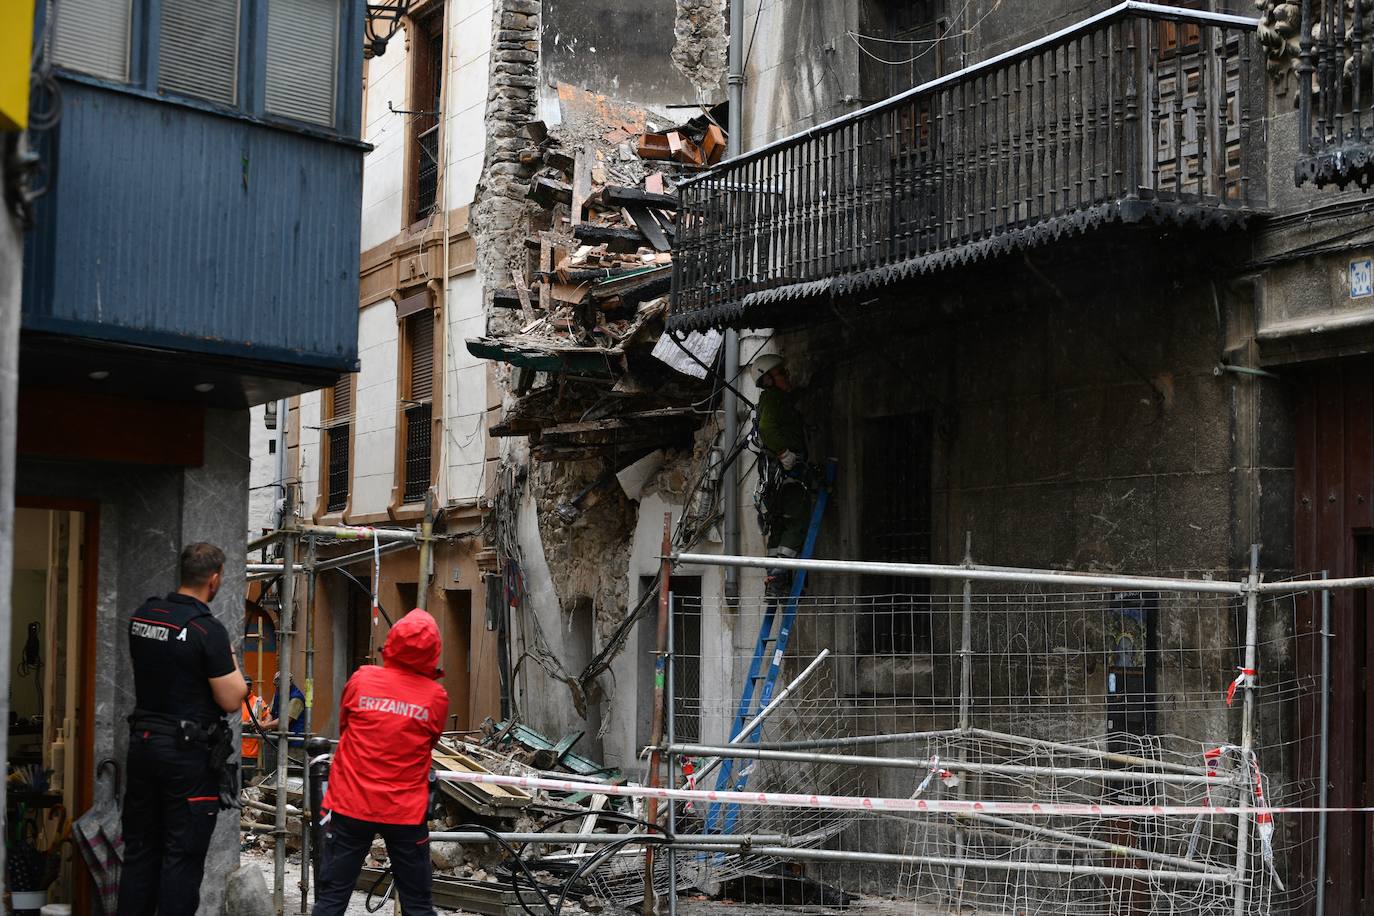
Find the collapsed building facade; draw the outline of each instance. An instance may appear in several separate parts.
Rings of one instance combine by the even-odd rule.
[[[555,737],[580,734],[579,753],[629,774],[651,740],[657,585],[665,514],[677,553],[763,555],[753,511],[752,361],[778,352],[800,385],[812,461],[834,457],[839,474],[818,534],[816,557],[957,565],[969,557],[998,566],[1227,580],[1247,575],[1254,544],[1264,578],[1364,572],[1370,499],[1369,215],[1364,196],[1296,185],[1342,176],[1341,116],[1361,139],[1359,102],[1304,103],[1303,74],[1342,86],[1340,49],[1303,49],[1298,3],[1219,4],[1209,13],[1058,1],[1028,11],[994,2],[747,4],[738,158],[721,163],[725,15],[717,4],[677,3],[672,10],[539,0],[412,4],[404,38],[367,65],[359,376],[295,401],[287,417],[287,476],[301,480],[299,515],[323,524],[415,526],[432,500],[439,539],[428,571],[411,549],[353,561],[351,579],[321,579],[316,729],[326,732],[343,679],[386,634],[368,621],[369,591],[388,609],[425,602],[442,622],[459,731],[502,717]],[[991,725],[1055,741],[1130,732],[1143,748],[1165,733],[1216,747],[1241,742],[1239,717],[1224,699],[1242,658],[1244,603],[1210,606],[1156,591],[1103,593],[1089,615],[1061,594],[1053,626],[1031,635],[1028,599],[1005,583],[978,597]],[[846,574],[812,578],[785,666],[789,677],[821,650],[844,660],[827,677],[824,725],[800,715],[788,733],[797,739],[942,730],[958,720],[956,591],[938,581]],[[763,575],[703,561],[673,569],[674,612],[679,738],[724,744],[758,636]],[[1266,771],[1301,800],[1317,781],[1313,736],[1322,627],[1314,599],[1261,609],[1261,673],[1275,700],[1258,714]],[[1277,910],[1310,911],[1322,886],[1335,913],[1366,906],[1362,820],[1333,814],[1319,865],[1311,822],[1280,823],[1284,880],[1299,891],[1271,902]],[[1350,689],[1366,647],[1358,592],[1333,598],[1330,804],[1363,805],[1365,701]],[[891,893],[917,884],[912,875],[873,870],[850,888]],[[848,790],[907,796],[902,777],[885,777]],[[1374,34],[1357,14],[1345,33],[1361,49]],[[1109,912],[1149,911],[1149,895],[1136,896]],[[1110,658],[1124,636],[1147,648]]]
[[[979,3],[747,4],[741,159],[674,174],[673,279],[665,333],[711,362],[740,335],[726,367],[777,351],[801,384],[812,459],[833,455],[840,469],[815,555],[876,561],[958,564],[969,554],[998,566],[1226,579],[1245,576],[1255,544],[1262,577],[1361,574],[1374,468],[1369,459],[1368,215],[1364,196],[1297,185],[1294,174],[1334,184],[1330,136],[1361,138],[1359,57],[1369,37],[1358,9],[1335,47],[1303,48],[1299,4],[1211,4],[1209,14],[1061,1],[1028,9]],[[486,352],[517,368],[497,373],[506,413],[500,554],[521,585],[511,592],[517,705],[524,720],[549,733],[585,732],[606,762],[628,768],[649,739],[655,633],[648,614],[665,512],[673,515],[677,551],[719,554],[733,524],[743,530],[737,552],[762,556],[765,545],[747,507],[755,482],[743,460],[732,501],[718,490],[740,442],[720,439],[729,409],[747,438],[752,377],[712,372],[699,395],[606,411],[606,399],[572,395],[597,374],[614,395],[634,386],[634,360],[583,339],[572,350],[520,340],[527,322],[493,322]],[[862,724],[877,734],[939,725],[925,707],[950,706],[941,585],[843,574],[813,580],[809,599],[834,609],[808,631],[804,608],[797,624],[796,665],[823,648],[852,661],[835,686],[838,701],[888,708]],[[1089,643],[1125,620],[1144,646],[1131,729],[1223,745],[1239,742],[1239,722],[1223,702],[1237,665],[1236,607],[1208,619],[1197,604],[1150,598],[1150,610],[1064,624]],[[675,632],[693,645],[700,668],[681,706],[702,711],[693,737],[719,745],[731,737],[730,714],[746,676],[763,576],[705,564],[674,569]],[[1314,746],[1287,738],[1316,713],[1320,622],[1315,600],[1261,613],[1263,676],[1287,698],[1259,715],[1275,748],[1266,767],[1301,794],[1316,783]],[[1048,685],[1000,683],[1011,704],[996,724],[1007,729],[1036,696],[1077,698],[1045,737],[1063,740],[1122,729],[1114,666],[1052,636],[1037,643],[1013,627],[1004,634],[1006,655],[1073,652],[1083,670]],[[1320,867],[1309,822],[1288,822],[1286,880],[1303,891],[1272,902],[1277,909],[1310,912],[1323,885],[1329,911],[1357,912],[1366,902],[1361,819],[1333,814]],[[1329,774],[1331,805],[1363,805],[1362,693],[1338,685],[1364,652],[1360,597],[1334,597],[1330,744],[1346,756]],[[645,436],[636,422],[686,403],[713,413]],[[1338,100],[1313,110],[1301,89],[1318,71]]]

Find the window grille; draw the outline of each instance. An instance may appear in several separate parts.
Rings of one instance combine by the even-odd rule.
[[[347,506],[351,480],[351,462],[352,379],[343,379],[329,393],[330,410],[326,424],[327,456],[327,484],[326,511],[331,512],[343,511]]]
[[[403,499],[406,503],[422,501],[430,485],[431,475],[431,404],[409,406],[405,411],[406,444],[405,449],[405,483]]]
[[[237,99],[240,11],[239,0],[162,0],[158,82],[158,89],[228,105],[236,104]]]
[[[431,453],[432,398],[434,391],[434,318],[431,310],[426,309],[405,318],[406,346],[408,362],[408,381],[406,402],[403,414],[405,443],[403,501],[408,503],[422,500],[432,482]]]
[[[59,66],[119,82],[128,82],[129,74],[131,0],[63,0],[49,9],[53,27],[51,51],[53,61]]]
[[[443,37],[440,17],[434,16],[417,24],[417,37],[413,43],[413,108],[416,112],[411,116],[412,146],[413,206],[411,222],[418,222],[432,215],[438,203],[439,117],[444,81]]]
[[[338,0],[269,0],[267,28],[265,107],[269,113],[332,127],[335,119],[336,74],[340,8]]]

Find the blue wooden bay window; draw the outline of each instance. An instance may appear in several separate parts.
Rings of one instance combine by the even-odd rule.
[[[364,4],[358,0],[59,0],[38,16],[38,39],[47,42],[51,59],[64,77],[275,126],[356,139],[360,129],[361,59],[359,48]]]

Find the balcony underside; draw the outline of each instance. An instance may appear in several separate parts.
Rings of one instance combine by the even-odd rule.
[[[718,327],[750,327],[777,326],[804,319],[804,315],[777,309],[783,303],[833,299],[869,292],[945,271],[957,270],[1013,254],[1071,241],[1116,227],[1134,228],[1148,234],[1152,228],[1182,228],[1214,233],[1243,228],[1265,215],[1260,211],[1191,200],[1182,201],[1163,195],[1150,198],[1132,198],[1106,202],[1009,230],[992,237],[854,273],[838,274],[810,282],[775,283],[765,287],[737,288],[722,302],[705,308],[671,315],[668,329],[681,332]]]

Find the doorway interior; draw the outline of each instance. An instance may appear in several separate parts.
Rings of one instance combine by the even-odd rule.
[[[61,863],[49,892],[50,902],[71,902],[78,911],[87,903],[87,874],[80,858],[58,844],[69,820],[86,812],[92,801],[96,592],[98,508],[94,503],[19,501],[15,511],[9,671],[11,704],[8,725],[8,772],[12,778],[7,791],[6,844],[25,836],[41,850],[57,850]]]

